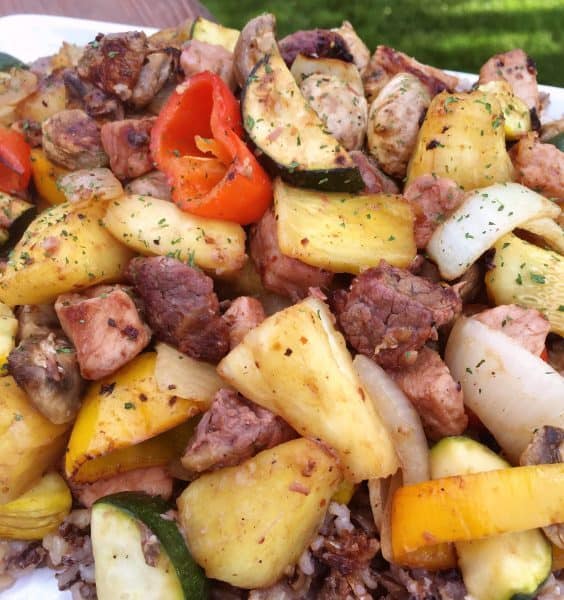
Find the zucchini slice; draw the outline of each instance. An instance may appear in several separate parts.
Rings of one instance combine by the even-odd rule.
[[[234,29],[228,28],[208,20],[202,17],[198,17],[194,22],[191,32],[191,39],[193,39],[224,47],[228,51],[233,52],[238,39],[240,32]]]
[[[249,136],[262,154],[266,164],[274,173],[279,173],[284,180],[299,187],[309,187],[327,191],[356,192],[365,188],[360,173],[347,151],[326,129],[321,120],[303,96],[292,74],[279,54],[270,54],[261,59],[250,74],[243,89],[241,102],[244,125]]]
[[[552,563],[551,546],[539,529],[505,534],[481,540],[456,543],[456,548],[464,581],[470,595],[477,600],[523,600],[534,597],[537,590],[550,574]],[[444,438],[430,451],[430,462],[432,477],[437,478],[503,469],[511,466],[506,461],[481,444],[465,436]]]
[[[99,600],[143,600],[147,598],[154,600],[202,600],[208,597],[207,579],[191,556],[175,521],[165,516],[170,507],[163,499],[136,492],[122,492],[101,498],[92,506],[91,535],[96,568],[96,586]],[[151,560],[147,559],[142,547],[144,525],[156,537],[160,545],[158,553],[151,553]]]

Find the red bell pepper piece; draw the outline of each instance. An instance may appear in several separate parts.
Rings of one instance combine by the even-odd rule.
[[[167,175],[172,187],[172,199],[182,210],[206,217],[233,221],[244,225],[257,221],[264,213],[272,200],[272,189],[271,180],[241,138],[243,130],[238,102],[221,78],[206,70],[189,78],[173,93],[159,114],[151,133],[151,153],[156,166]]]
[[[26,142],[22,134],[11,129],[0,127],[0,191],[10,194],[26,191],[31,175],[31,148]]]

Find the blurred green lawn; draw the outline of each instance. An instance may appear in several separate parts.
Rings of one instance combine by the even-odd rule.
[[[220,23],[239,28],[250,18],[262,12],[271,11],[277,16],[279,34],[283,35],[298,29],[338,26],[343,19],[349,19],[372,51],[378,43],[390,45],[416,57],[423,62],[446,68],[475,72],[492,54],[521,46],[537,61],[540,83],[564,86],[564,0],[375,0],[203,0]]]

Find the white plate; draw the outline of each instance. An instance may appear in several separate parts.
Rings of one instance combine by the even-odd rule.
[[[84,45],[93,39],[98,32],[108,33],[135,30],[142,30],[149,34],[155,33],[156,29],[129,25],[63,17],[40,15],[12,15],[0,18],[0,51],[9,53],[26,62],[30,62],[39,57],[56,53],[63,41]],[[10,589],[2,593],[2,600],[56,600],[71,599],[70,592],[59,592],[52,571],[45,569],[35,570],[31,575],[21,579]],[[549,93],[551,101],[543,115],[545,121],[564,117],[564,89],[550,86],[540,86],[541,91]],[[452,72],[460,77],[474,81],[476,76],[468,73]]]

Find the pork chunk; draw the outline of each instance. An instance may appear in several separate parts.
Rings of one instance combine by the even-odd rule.
[[[232,301],[231,304],[223,316],[229,328],[230,349],[232,349],[240,343],[247,333],[259,325],[266,317],[264,309],[261,303],[258,299],[247,296],[241,296]]]
[[[134,87],[138,80],[145,57],[147,46],[146,36],[143,32],[131,31],[131,32],[107,34],[108,35],[98,34],[93,42],[88,44],[78,64],[77,70],[80,77],[89,81],[107,93],[115,95],[123,101],[129,100],[132,96]]]
[[[389,370],[388,372],[407,396],[419,414],[426,432],[431,439],[437,440],[450,435],[460,435],[466,428],[468,421],[464,408],[461,386],[452,377],[448,368],[436,351],[425,346],[417,352],[417,358],[414,363],[397,370]]]
[[[102,146],[100,134],[96,121],[80,109],[62,110],[44,121],[42,126],[43,148],[48,158],[70,170],[86,169],[107,166],[108,158]]]
[[[124,110],[122,102],[116,97],[108,94],[88,81],[81,79],[75,69],[65,69],[63,77],[68,99],[67,108],[77,108],[82,109],[90,116],[96,119],[115,120],[123,119],[124,115]]]
[[[100,498],[112,494],[125,491],[133,491],[144,492],[153,496],[160,496],[168,500],[172,494],[173,480],[163,467],[151,467],[137,469],[116,475],[106,479],[101,479],[89,484],[73,485],[74,494],[82,505],[89,508]]]
[[[228,86],[234,91],[236,85],[233,67],[233,53],[221,46],[197,40],[189,40],[183,47],[180,59],[180,65],[186,77],[207,70],[219,75]]]
[[[461,312],[462,304],[457,292],[450,286],[437,284],[413,274],[407,270],[393,267],[382,261],[379,266],[365,271],[354,279],[348,292],[341,290],[333,296],[333,305],[339,323],[349,344],[359,352],[371,358],[386,368],[395,368],[413,363],[417,356],[417,352],[428,339],[437,339],[437,328],[450,322]]]
[[[431,175],[422,175],[408,184],[404,191],[404,197],[414,206],[416,215],[415,224],[415,240],[418,248],[425,248],[437,226],[445,220],[464,200],[464,193],[455,182],[449,179],[435,177]]]
[[[520,458],[520,464],[525,465],[548,464],[564,462],[564,429],[550,426],[545,426],[536,430],[530,443],[524,451]],[[549,526],[543,528],[543,530],[552,543],[557,546],[564,549],[564,523],[560,523]]]
[[[163,87],[167,81],[177,81],[179,51],[173,48],[169,48],[163,51],[151,53],[147,56],[139,74],[139,77],[132,92],[132,96],[130,101],[137,109],[142,108],[151,102],[156,95]]]
[[[128,193],[144,196],[149,196],[160,199],[171,201],[171,187],[165,174],[156,170],[134,179],[128,183],[125,189]]]
[[[114,174],[121,179],[135,178],[145,174],[153,169],[153,163],[150,152],[150,134],[155,118],[142,118],[110,122],[103,125],[101,129],[101,141],[104,149],[109,157],[110,167]]]
[[[532,58],[525,53],[522,49],[514,49],[505,53],[497,54],[492,57],[481,67],[479,75],[479,84],[484,84],[491,81],[506,80],[512,87],[515,94],[525,102],[530,109],[536,110],[537,114],[540,114],[540,104],[538,87],[537,82],[537,71],[536,66]]]
[[[75,346],[82,376],[89,380],[97,380],[114,372],[141,352],[151,339],[150,329],[143,322],[131,297],[120,286],[96,286],[81,294],[75,293],[64,294],[58,297],[55,308],[63,329]]]
[[[267,410],[245,399],[234,390],[224,389],[218,391],[209,410],[203,416],[181,460],[183,466],[188,470],[195,473],[236,465],[261,451],[275,446],[296,437],[295,431],[279,417]]]
[[[79,373],[76,351],[60,330],[52,330],[47,332],[31,335],[22,340],[17,347],[12,350],[8,357],[8,373],[14,377],[17,384],[22,388],[39,411],[52,422],[58,424],[71,422],[76,416],[80,405],[84,382]]]
[[[278,43],[281,54],[288,66],[291,66],[297,55],[302,54],[307,56],[323,58],[334,58],[348,62],[354,62],[353,57],[345,40],[340,34],[335,31],[319,29],[297,31],[281,39]]]
[[[250,239],[250,255],[260,274],[263,285],[268,290],[289,297],[293,300],[298,300],[306,297],[310,287],[327,288],[333,279],[333,273],[314,267],[282,254],[278,244],[276,218],[270,209],[251,230]]]
[[[513,146],[509,153],[516,172],[516,181],[550,198],[554,198],[560,201],[564,201],[564,153],[554,145],[540,142],[535,133],[529,133]]]
[[[493,329],[497,329],[515,340],[527,350],[538,356],[545,350],[546,338],[550,330],[550,324],[542,314],[535,309],[522,307],[515,305],[502,305],[479,313],[473,317]]]
[[[149,324],[159,339],[174,346],[194,358],[217,363],[229,350],[229,333],[227,323],[220,316],[218,299],[214,292],[212,279],[199,270],[169,257],[134,258],[128,266],[127,277],[132,282],[144,303]]]
[[[349,153],[355,164],[359,170],[365,186],[365,193],[384,193],[395,194],[399,192],[399,188],[395,181],[387,176],[370,157],[363,152],[358,150],[354,150]]]

